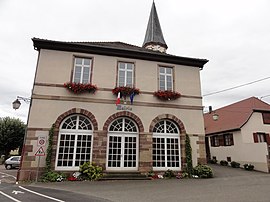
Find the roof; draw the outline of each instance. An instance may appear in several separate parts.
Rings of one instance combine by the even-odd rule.
[[[242,128],[249,119],[253,112],[258,111],[270,111],[270,105],[262,101],[255,97],[252,97],[235,103],[213,111],[220,116],[217,121],[214,121],[212,117],[213,113],[209,114],[210,113],[204,114],[205,129],[206,135],[207,135],[229,131],[238,130]]]
[[[157,44],[163,46],[167,49],[167,46],[163,36],[162,30],[160,25],[156,9],[154,1],[153,2],[148,23],[147,28],[143,45],[143,47],[147,46],[149,44]]]
[[[36,50],[44,49],[65,51],[72,52],[77,52],[94,54],[111,56],[124,57],[138,59],[154,61],[168,63],[198,67],[202,69],[204,65],[209,61],[205,59],[201,59],[186,57],[176,56],[151,50],[137,46],[121,42],[69,42],[48,40],[46,39],[32,38],[33,44]]]

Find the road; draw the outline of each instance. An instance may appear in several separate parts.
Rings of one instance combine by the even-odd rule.
[[[109,200],[104,199],[93,196],[86,195],[79,193],[75,193],[71,191],[60,190],[43,187],[37,187],[29,186],[29,184],[17,184],[16,181],[17,170],[13,169],[11,170],[5,170],[1,164],[0,166],[0,201],[7,202],[45,202],[51,201],[64,202],[84,201],[95,202],[108,202]]]
[[[15,178],[7,175],[17,175],[15,171],[0,170],[0,176],[1,180],[0,189],[0,201],[22,202],[65,201],[75,202],[79,201],[110,202],[163,202],[165,201],[170,202],[225,202],[270,202],[270,174],[253,171],[247,171],[226,166],[211,165],[214,171],[214,178],[208,179],[165,179],[142,181],[92,181],[70,182],[69,181],[52,183],[29,183],[15,184]],[[12,172],[16,174],[11,174]]]

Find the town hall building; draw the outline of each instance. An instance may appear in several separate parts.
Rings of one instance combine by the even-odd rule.
[[[200,76],[200,72],[208,60],[171,55],[166,52],[168,47],[163,36],[154,1],[153,3],[144,40],[142,47],[120,42],[67,42],[33,38],[34,49],[38,52],[38,56],[30,106],[27,129],[22,156],[21,167],[19,171],[18,180],[27,180],[34,179],[44,171],[48,146],[49,132],[54,125],[51,162],[52,171],[74,172],[79,170],[79,166],[85,162],[90,161],[102,167],[105,172],[122,172],[135,171],[141,173],[145,173],[151,170],[156,171],[165,171],[169,169],[176,171],[182,170],[186,167],[185,148],[186,133],[190,137],[192,152],[193,165],[206,162],[205,147],[205,138]]]

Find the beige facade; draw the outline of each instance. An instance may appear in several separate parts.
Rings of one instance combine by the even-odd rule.
[[[105,54],[97,54],[74,51],[54,50],[54,49],[38,47],[39,54],[31,101],[28,124],[28,129],[24,149],[22,164],[20,171],[19,180],[35,179],[38,165],[40,173],[44,170],[46,156],[36,156],[36,152],[41,146],[37,143],[40,136],[48,138],[49,131],[53,123],[56,125],[53,141],[53,150],[51,162],[52,168],[61,171],[56,165],[56,161],[59,147],[59,136],[61,129],[61,125],[66,118],[75,114],[82,115],[89,119],[92,125],[92,137],[91,160],[101,166],[106,170],[108,161],[108,127],[118,118],[127,118],[133,121],[138,129],[137,134],[137,152],[136,157],[137,165],[132,169],[144,173],[153,169],[153,129],[158,122],[162,120],[168,120],[173,122],[178,129],[180,158],[179,165],[175,170],[180,170],[185,168],[185,135],[189,133],[193,152],[193,164],[197,165],[198,162],[205,163],[204,130],[202,108],[202,102],[200,80],[200,70],[197,66],[179,62],[175,63],[157,59],[157,61],[130,57],[113,56]],[[112,94],[112,89],[117,86],[118,68],[118,62],[134,63],[134,86],[140,89],[140,94],[135,96],[133,106],[128,99],[122,110],[118,110],[115,104],[116,96]],[[72,81],[74,68],[74,59],[79,57],[82,58],[89,58],[92,60],[91,83],[97,86],[98,90],[93,94],[89,93],[75,94],[69,91],[64,87],[64,83]],[[162,66],[172,68],[173,72],[173,90],[181,93],[181,97],[176,100],[169,100],[165,101],[157,99],[153,94],[159,87],[159,67]],[[45,152],[48,145],[48,140],[45,145],[41,145]],[[75,171],[79,169],[67,169],[70,171]],[[55,42],[45,41],[48,44]]]

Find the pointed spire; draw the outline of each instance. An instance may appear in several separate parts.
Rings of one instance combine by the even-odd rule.
[[[167,47],[168,48],[164,39],[159,21],[155,5],[154,0],[153,2],[149,19],[146,32],[144,41],[143,46],[145,48],[155,50],[162,52],[166,52]]]

